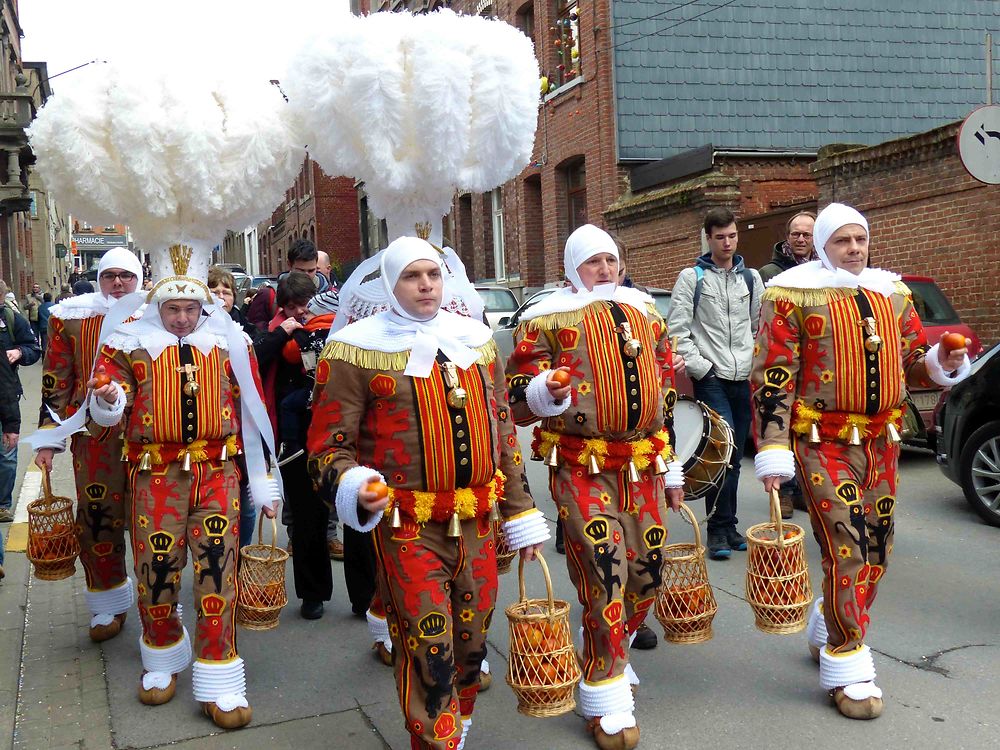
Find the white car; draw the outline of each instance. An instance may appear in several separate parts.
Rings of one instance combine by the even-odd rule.
[[[496,331],[501,318],[513,315],[518,308],[518,302],[516,296],[507,287],[477,285],[475,288],[484,301],[486,321],[492,330]]]

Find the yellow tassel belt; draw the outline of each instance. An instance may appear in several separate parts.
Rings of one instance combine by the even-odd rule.
[[[809,406],[800,399],[793,404],[793,417],[791,429],[795,433],[809,436],[814,443],[818,440],[845,442],[851,442],[855,439],[863,439],[872,440],[884,434],[895,442],[898,431],[901,426],[902,412],[899,408],[890,409],[871,415],[839,411],[820,411]]]
[[[237,435],[231,435],[224,439],[212,440],[196,440],[189,444],[177,443],[156,443],[138,444],[125,441],[123,447],[123,458],[131,463],[136,462],[142,463],[147,454],[150,465],[157,466],[184,461],[188,455],[192,464],[210,460],[228,460],[234,458],[240,450]]]
[[[407,490],[390,487],[388,491],[389,502],[384,511],[385,517],[391,517],[394,508],[398,507],[400,513],[421,524],[431,521],[445,523],[456,513],[461,520],[481,517],[489,513],[493,507],[503,495],[505,476],[498,470],[489,483],[480,486],[435,492]]]
[[[621,471],[631,461],[638,471],[644,471],[652,465],[658,456],[665,462],[670,462],[672,452],[668,432],[661,430],[645,438],[633,441],[610,441],[599,438],[585,438],[548,431],[535,427],[532,447],[536,455],[548,458],[555,447],[558,451],[558,455],[564,463],[581,466],[590,466],[592,457],[600,471]]]

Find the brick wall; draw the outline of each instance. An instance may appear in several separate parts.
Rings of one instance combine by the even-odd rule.
[[[822,152],[813,169],[817,181],[820,206],[835,201],[851,204],[863,212],[870,223],[872,264],[898,272],[931,276],[947,295],[965,323],[973,327],[986,347],[1000,340],[1000,276],[994,271],[1000,240],[1000,224],[995,213],[1000,202],[1000,186],[982,184],[967,174],[957,153],[958,122],[925,133],[871,147],[828,155]]]

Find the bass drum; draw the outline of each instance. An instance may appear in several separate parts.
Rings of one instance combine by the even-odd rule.
[[[690,500],[704,497],[722,484],[734,449],[732,430],[722,417],[703,403],[687,396],[680,396],[674,407],[675,452],[684,469],[685,479],[685,499]]]

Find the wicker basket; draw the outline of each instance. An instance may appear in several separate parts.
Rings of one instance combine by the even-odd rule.
[[[506,608],[510,632],[510,647],[507,680],[518,699],[518,712],[535,717],[554,717],[570,711],[575,707],[574,690],[581,677],[581,673],[569,626],[569,603],[554,599],[550,575],[543,557],[539,554],[537,558],[544,574],[548,599],[527,599],[525,594],[524,559],[520,559],[518,569],[520,600]]]
[[[694,514],[685,503],[680,507],[694,529],[695,543],[680,543],[667,545],[663,549],[662,583],[656,595],[655,616],[663,628],[665,640],[675,643],[689,644],[705,642],[712,638],[712,622],[718,608],[712,587],[709,582],[700,528]]]
[[[73,511],[73,501],[69,498],[52,495],[48,470],[42,472],[43,496],[27,505],[29,523],[27,557],[33,564],[35,577],[41,580],[62,580],[75,574],[75,562],[80,550]]]
[[[517,553],[508,547],[502,521],[493,522],[496,556],[497,574],[504,574],[510,571],[512,562]]]
[[[277,627],[281,610],[287,602],[285,582],[285,570],[288,553],[276,545],[277,529],[275,520],[271,518],[272,536],[271,545],[263,544],[262,535],[264,517],[261,513],[258,525],[258,543],[240,549],[239,584],[237,606],[237,624],[251,630],[269,630]]]
[[[813,598],[807,564],[802,527],[781,522],[777,490],[770,492],[770,508],[771,522],[752,526],[747,531],[748,548],[746,586],[746,597],[754,612],[757,627],[765,633],[788,634],[800,631],[806,626],[807,613]]]

